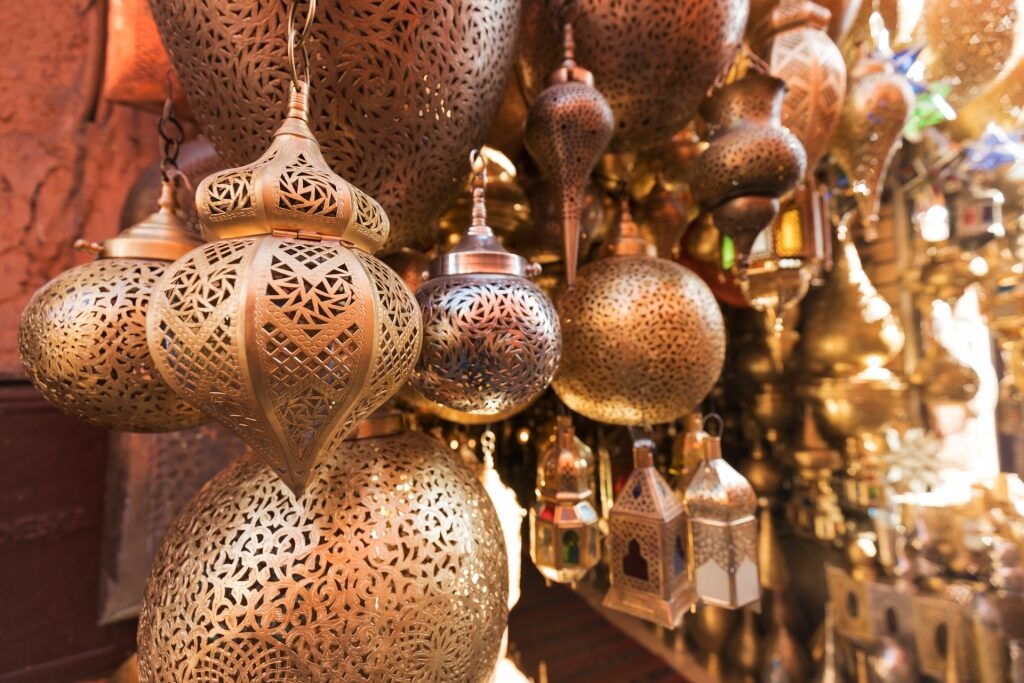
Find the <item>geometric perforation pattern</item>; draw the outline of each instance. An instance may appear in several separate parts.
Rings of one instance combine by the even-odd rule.
[[[508,570],[500,523],[483,487],[456,455],[423,433],[407,432],[393,436],[345,442],[329,452],[297,500],[267,465],[247,455],[225,469],[195,496],[173,524],[154,561],[139,623],[139,677],[143,683],[323,683],[333,681],[481,683],[493,672],[507,617]]]
[[[146,340],[146,313],[150,303],[152,289],[168,265],[165,261],[106,257],[71,269],[57,276],[35,294],[23,312],[19,332],[19,351],[27,375],[46,399],[66,413],[102,428],[133,432],[157,432],[187,429],[210,419],[179,397],[156,371]]]

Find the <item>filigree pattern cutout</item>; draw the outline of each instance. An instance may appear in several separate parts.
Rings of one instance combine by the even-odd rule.
[[[482,486],[454,454],[426,435],[410,432],[394,436],[343,443],[329,453],[298,501],[267,467],[252,457],[243,458],[213,479],[178,517],[155,560],[139,625],[139,674],[144,683],[369,681],[378,682],[406,681],[485,682],[492,673],[507,615],[508,570],[500,523]]]
[[[519,0],[422,0],[414,5],[369,0],[325,0],[320,2],[309,40],[311,71],[311,122],[329,165],[343,177],[380,201],[393,223],[387,249],[433,243],[434,221],[461,186],[470,149],[478,147],[499,106],[514,54],[520,11]],[[199,125],[228,165],[245,164],[258,156],[285,115],[287,85],[290,80],[284,29],[287,7],[278,1],[220,0],[198,3],[187,0],[152,0],[154,17]]]
[[[417,299],[423,312],[424,328],[423,350],[412,381],[413,387],[431,400],[453,409],[472,414],[499,414],[525,407],[540,395],[549,384],[557,369],[561,351],[561,336],[557,313],[546,295],[534,284],[522,277],[470,276],[439,277],[428,281],[417,290]]]
[[[626,425],[669,422],[685,415],[707,395],[720,375],[725,355],[725,330],[721,311],[708,287],[690,270],[666,260],[640,256],[617,256],[593,262],[581,269],[575,288],[566,291],[559,300],[563,337],[561,367],[552,384],[561,399],[573,410],[596,421]]]
[[[299,154],[295,163],[286,166],[279,178],[278,208],[327,217],[339,215],[342,206],[339,194],[333,183],[335,178],[330,174],[311,167],[304,155]]]
[[[36,293],[23,312],[19,334],[19,351],[27,375],[48,401],[67,413],[101,428],[135,432],[171,431],[195,426],[209,419],[179,397],[158,374],[146,343],[146,315],[153,287],[169,265],[162,261],[135,259],[102,259],[65,271]]]
[[[300,489],[325,447],[343,438],[357,422],[385,401],[411,372],[420,341],[420,323],[415,300],[400,278],[369,255],[334,242],[314,242],[265,236],[213,242],[186,255],[170,269],[150,317],[151,346],[161,372],[187,399],[211,414],[248,442],[293,488]]]

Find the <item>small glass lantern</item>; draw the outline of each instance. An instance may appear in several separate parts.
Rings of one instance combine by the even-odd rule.
[[[599,517],[593,505],[594,461],[592,451],[576,438],[571,419],[566,416],[558,416],[555,429],[555,440],[540,454],[537,483],[537,502],[530,514],[531,559],[545,579],[559,583],[573,583],[583,578],[600,560],[600,540]]]
[[[721,457],[720,436],[709,436],[705,439],[706,457],[686,492],[685,501],[691,524],[693,548],[694,576],[697,594],[703,602],[731,609],[737,609],[760,599],[757,523],[755,515],[757,507],[756,493],[748,481]]]
[[[615,502],[610,514],[610,587],[603,601],[604,606],[621,611],[671,629],[680,625],[684,613],[695,601],[695,593],[687,575],[687,556],[686,517],[683,506],[675,496],[671,488],[653,465],[654,444],[649,441],[639,441],[633,446],[634,469]]]

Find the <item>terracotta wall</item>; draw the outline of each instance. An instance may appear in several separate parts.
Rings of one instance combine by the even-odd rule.
[[[0,215],[5,219],[0,235],[0,380],[23,378],[16,348],[17,319],[29,296],[45,281],[70,265],[88,260],[71,249],[75,238],[101,239],[116,232],[118,215],[127,190],[140,168],[156,158],[155,116],[99,102],[103,63],[105,4],[102,0],[35,0],[31,2],[6,2],[0,15]]]
[[[17,322],[27,299],[41,284],[68,266],[88,259],[71,248],[75,238],[103,239],[116,231],[121,204],[139,169],[156,158],[155,116],[98,103],[103,65],[105,0],[35,0],[4,3],[0,17],[0,215],[4,216],[0,237],[0,683],[66,683],[96,676],[115,667],[133,648],[134,626],[130,621],[102,628],[97,627],[100,544],[107,451],[106,433],[83,425],[51,408],[24,379],[16,349]]]

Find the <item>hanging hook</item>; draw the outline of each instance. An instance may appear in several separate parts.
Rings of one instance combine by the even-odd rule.
[[[713,412],[708,414],[703,418],[702,425],[702,429],[710,435],[716,438],[720,438],[724,432],[724,422],[719,414]],[[712,434],[708,431],[707,426],[709,419],[715,421],[718,426],[717,434]]]
[[[184,177],[177,164],[178,155],[185,136],[184,128],[177,117],[173,101],[173,89],[172,72],[168,70],[166,76],[166,84],[167,92],[162,112],[157,125],[157,130],[161,143],[161,161],[160,165],[162,180],[167,181]]]
[[[297,33],[295,27],[295,15],[296,7],[305,0],[294,0],[288,4],[287,16],[288,36],[288,53],[289,65],[292,77],[292,84],[297,92],[302,92],[304,87],[308,84],[309,58],[306,41],[311,31],[312,24],[317,10],[317,0],[308,0],[309,7],[301,31]],[[303,73],[301,77],[299,66],[296,56],[296,47],[302,54],[302,69]]]

